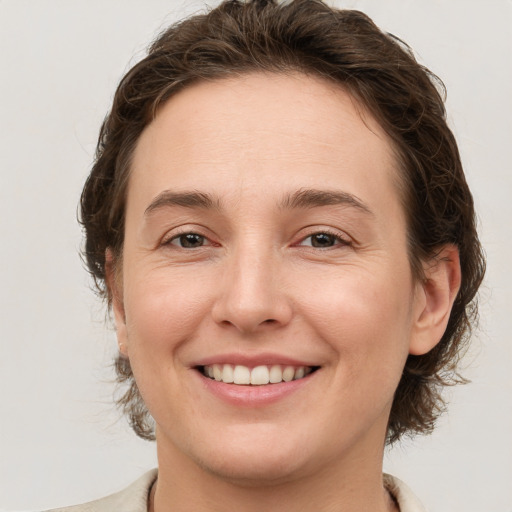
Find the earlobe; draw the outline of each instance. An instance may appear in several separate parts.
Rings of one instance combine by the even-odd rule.
[[[459,252],[454,245],[446,245],[437,253],[435,257],[424,264],[424,281],[418,284],[419,288],[416,298],[418,307],[415,313],[414,328],[408,352],[413,355],[424,355],[438,344],[446,330],[452,307],[460,287],[461,279]]]
[[[105,271],[106,283],[109,296],[109,300],[113,312],[119,351],[121,355],[128,357],[127,342],[125,314],[123,299],[122,284],[120,277],[120,272],[116,265],[116,261],[113,253],[111,249],[107,248],[106,252],[105,267]]]

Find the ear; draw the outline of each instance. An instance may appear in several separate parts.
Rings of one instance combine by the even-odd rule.
[[[460,287],[461,279],[460,261],[458,249],[452,245],[446,245],[430,260],[423,265],[424,275],[424,280],[418,284],[418,288],[416,292],[414,326],[408,353],[414,355],[424,355],[438,344],[446,330],[452,307]]]
[[[105,267],[106,283],[113,313],[119,350],[121,355],[128,358],[126,320],[123,299],[123,294],[120,268],[118,268],[119,262],[116,262],[113,252],[110,248],[107,248],[106,253]]]

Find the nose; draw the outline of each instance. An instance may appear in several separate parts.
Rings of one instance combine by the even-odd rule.
[[[292,317],[292,303],[280,278],[283,272],[282,264],[278,255],[273,255],[271,250],[256,250],[248,248],[228,257],[220,279],[217,297],[212,309],[212,315],[215,322],[224,326],[231,326],[246,334],[253,333],[269,327],[281,327],[289,323]]]

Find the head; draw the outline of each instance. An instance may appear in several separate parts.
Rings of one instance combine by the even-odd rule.
[[[444,331],[435,345],[426,352],[408,354],[394,397],[387,429],[387,440],[392,443],[405,434],[430,432],[444,405],[440,392],[444,386],[461,380],[456,368],[477,313],[475,295],[483,277],[484,262],[476,231],[472,197],[465,180],[456,142],[446,123],[441,81],[416,61],[406,45],[391,35],[381,32],[368,17],[357,11],[333,9],[316,0],[296,0],[285,3],[252,0],[248,2],[228,1],[209,12],[183,21],[163,32],[149,48],[148,56],[132,68],[120,82],[111,111],[102,126],[94,166],[83,190],[81,217],[86,233],[85,253],[87,264],[101,293],[111,305],[114,291],[107,278],[110,270],[116,277],[122,274],[128,192],[135,149],[142,134],[175,95],[195,86],[263,73],[279,76],[308,76],[347,92],[370,129],[374,120],[386,136],[396,164],[397,197],[404,215],[407,244],[407,257],[412,277],[417,283],[427,281],[425,270],[443,256],[445,247],[455,248],[460,260],[460,285]],[[121,354],[115,364],[119,381],[130,384],[120,401],[138,436],[153,438],[152,426],[132,373],[129,359]]]

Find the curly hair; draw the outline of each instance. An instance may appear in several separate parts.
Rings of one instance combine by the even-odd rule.
[[[443,84],[435,75],[418,63],[409,47],[395,36],[383,32],[362,12],[331,8],[319,0],[292,0],[284,3],[277,0],[227,0],[208,12],[183,20],[164,31],[150,46],[146,57],[132,68],[119,83],[110,112],[101,127],[94,165],[84,187],[81,199],[81,221],[85,230],[84,256],[99,293],[112,305],[106,281],[106,251],[108,247],[119,260],[122,254],[126,197],[132,153],[141,132],[155,117],[159,107],[177,92],[193,83],[259,71],[279,73],[299,72],[324,78],[344,88],[374,116],[392,140],[400,171],[401,197],[407,220],[409,260],[414,277],[421,280],[422,263],[433,257],[444,244],[453,244],[459,249],[462,280],[444,335],[434,349],[424,355],[408,357],[392,406],[386,440],[391,443],[405,434],[428,433],[445,406],[441,392],[444,386],[464,381],[457,371],[458,362],[477,318],[476,294],[485,272],[485,261],[478,237],[472,196],[465,179],[456,142],[446,122]],[[140,395],[127,358],[119,356],[115,365],[119,382],[129,386],[117,403],[129,417],[133,429],[141,438],[154,439],[152,420]]]

